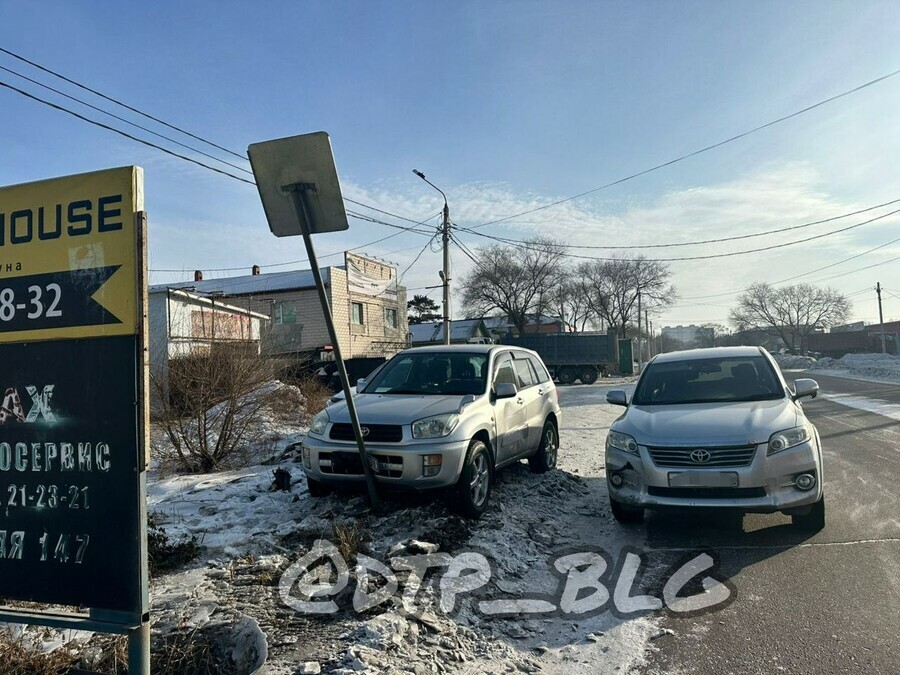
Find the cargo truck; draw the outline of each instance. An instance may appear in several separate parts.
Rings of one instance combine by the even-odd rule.
[[[618,343],[615,331],[604,333],[575,333],[524,334],[516,337],[509,336],[502,338],[501,343],[530,349],[538,353],[554,377],[562,384],[570,384],[578,380],[585,384],[593,384],[601,375],[618,368]]]

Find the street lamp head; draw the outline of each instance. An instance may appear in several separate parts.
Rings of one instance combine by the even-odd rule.
[[[412,170],[414,174],[423,179],[425,179],[425,174],[422,172],[415,169]]]

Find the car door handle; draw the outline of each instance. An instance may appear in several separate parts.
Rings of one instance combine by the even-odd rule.
[[[520,397],[521,398],[518,398],[516,402],[521,405],[524,404],[524,400]]]

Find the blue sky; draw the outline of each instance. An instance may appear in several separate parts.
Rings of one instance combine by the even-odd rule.
[[[440,197],[410,172],[418,167],[448,193],[455,222],[471,226],[582,192],[725,138],[900,68],[900,4],[891,2],[228,2],[0,2],[4,31],[2,46],[238,152],[256,141],[319,130],[330,132],[346,196],[416,219],[438,213]],[[752,136],[619,186],[482,231],[515,238],[543,233],[586,245],[675,242],[767,230],[840,214],[900,197],[900,76]],[[90,126],[6,90],[0,90],[0,185],[127,164],[143,165],[151,227],[151,268],[183,271],[153,274],[153,282],[183,280],[197,267],[216,277],[215,268],[264,265],[303,258],[301,242],[269,235],[256,190]],[[891,218],[808,245],[708,262],[671,264],[681,301],[657,320],[658,325],[725,320],[732,296],[697,297],[739,289],[754,281],[774,281],[821,267],[900,236],[900,219]],[[900,265],[895,263],[825,281],[851,294],[881,283],[900,297]],[[393,232],[384,226],[352,220],[350,232],[321,236],[317,246],[324,254],[371,241]],[[389,258],[405,269],[426,241],[416,234],[405,234],[363,250]],[[403,280],[410,288],[435,284],[440,255],[427,250]],[[815,280],[900,256],[897,244],[808,278]],[[875,320],[874,291],[853,295],[856,318]],[[673,256],[741,250],[745,244],[667,249]],[[0,64],[59,87],[60,83],[2,54]],[[59,98],[0,70],[0,79],[55,101]],[[749,240],[761,246],[800,238],[786,234]],[[885,314],[900,318],[900,301],[886,295]],[[453,254],[457,278],[471,267],[458,250]],[[833,223],[801,231],[814,235],[837,227]],[[472,249],[488,241],[460,234]]]

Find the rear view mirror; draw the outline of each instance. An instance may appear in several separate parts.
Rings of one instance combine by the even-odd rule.
[[[515,397],[518,393],[516,385],[511,383],[500,383],[495,386],[495,395],[496,399],[502,399]]]
[[[610,390],[607,394],[606,399],[608,404],[623,406],[627,406],[627,396],[625,390]]]
[[[356,387],[358,392],[362,392],[365,387],[368,381],[364,378],[360,378],[357,380]]]
[[[795,390],[793,398],[796,400],[805,397],[815,398],[819,389],[818,383],[814,380],[805,378],[801,378],[796,380],[794,384]]]

